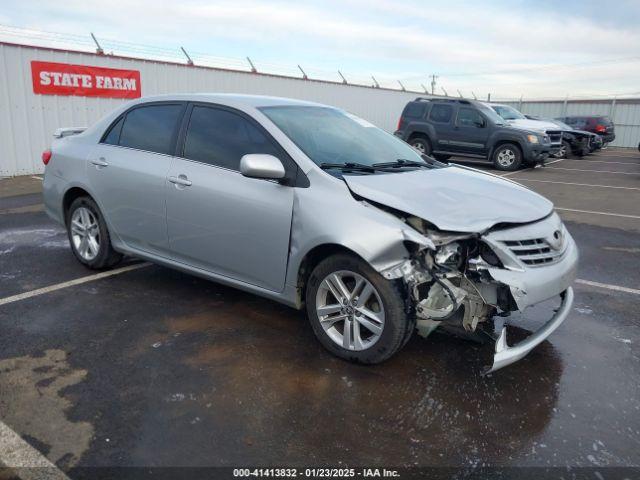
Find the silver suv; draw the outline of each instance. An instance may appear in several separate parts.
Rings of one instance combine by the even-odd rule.
[[[234,95],[202,94],[147,97],[124,105],[89,128],[60,129],[45,160],[44,195],[47,214],[66,227],[74,256],[88,268],[109,268],[127,254],[208,278],[306,310],[316,336],[327,349],[345,359],[365,363],[378,363],[397,353],[417,328],[424,336],[437,328],[484,333],[496,343],[492,370],[517,361],[543,340],[566,318],[574,298],[571,287],[578,259],[577,247],[548,200],[513,182],[472,169],[444,164],[418,153],[401,140],[340,109],[312,103],[279,98]],[[507,344],[505,318],[511,312],[557,297],[560,305],[545,326],[514,347]]]

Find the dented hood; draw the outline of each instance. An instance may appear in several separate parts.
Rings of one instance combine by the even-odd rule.
[[[561,131],[562,129],[557,125],[550,122],[542,121],[538,120],[524,119],[515,119],[513,120],[508,120],[507,123],[511,126],[516,128],[525,130],[542,132],[553,131]]]
[[[369,200],[421,218],[433,224],[441,230],[460,232],[482,232],[499,223],[525,223],[540,219],[550,214],[554,206],[550,201],[526,188],[513,182],[469,169],[454,166],[429,170],[423,169],[397,173],[355,176],[343,176],[344,180],[354,193]]]

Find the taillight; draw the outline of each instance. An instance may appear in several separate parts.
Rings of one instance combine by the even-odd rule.
[[[595,128],[595,131],[599,133],[603,133],[606,132],[606,126],[598,124]]]
[[[48,164],[52,156],[52,153],[50,149],[46,149],[48,150],[43,151],[42,156],[42,161],[45,166]]]
[[[400,130],[402,122],[402,117],[400,117],[398,121],[397,128],[396,130]]]

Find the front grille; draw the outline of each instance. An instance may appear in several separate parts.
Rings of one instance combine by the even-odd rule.
[[[552,248],[546,240],[542,238],[536,239],[502,241],[503,244],[511,250],[520,261],[529,266],[539,266],[554,263],[560,259],[562,255],[562,250],[556,250]]]
[[[562,141],[562,133],[560,132],[550,132],[548,131],[547,133],[549,137],[552,144],[560,144]]]

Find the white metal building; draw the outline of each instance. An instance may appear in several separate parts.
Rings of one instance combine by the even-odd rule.
[[[88,126],[126,100],[120,99],[79,96],[42,95],[33,92],[31,61],[39,61],[140,71],[142,96],[167,93],[216,92],[262,94],[304,99],[341,107],[390,132],[394,130],[403,107],[410,100],[422,94],[390,89],[351,85],[341,83],[187,65],[183,64],[5,43],[0,42],[0,177],[39,173],[44,169],[40,159],[42,151],[49,146],[52,134],[59,127]],[[613,145],[636,147],[640,138],[640,100],[617,100],[619,101],[520,102],[510,103],[528,114],[552,117],[568,114],[607,114],[614,120],[617,138]]]
[[[31,65],[32,60],[135,70],[140,70],[142,95],[170,93],[215,92],[261,94],[296,98],[334,105],[345,109],[388,131],[393,131],[403,108],[408,101],[417,97],[417,93],[279,76],[184,65],[180,64],[19,45],[0,43],[0,176],[11,176],[43,172],[41,153],[50,143],[55,128],[74,126],[88,126],[121,103],[128,100],[77,96],[41,95],[33,92]]]

